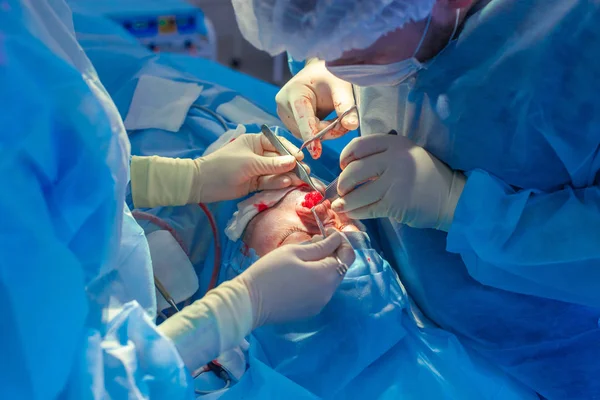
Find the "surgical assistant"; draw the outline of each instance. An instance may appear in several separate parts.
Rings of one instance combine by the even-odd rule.
[[[276,98],[281,119],[298,136],[308,140],[324,125],[320,118],[335,110],[339,114],[357,104],[358,114],[348,114],[330,140],[360,126],[360,134],[341,153],[338,192],[341,196],[331,207],[354,218],[391,217],[379,223],[383,231],[396,236],[401,279],[421,309],[438,325],[453,332],[488,359],[548,399],[583,399],[600,397],[600,234],[600,101],[597,94],[600,89],[600,3],[586,0],[404,0],[357,2],[344,0],[305,2],[298,0],[234,0],[237,19],[245,37],[254,45],[275,55],[285,50],[294,60],[307,60],[303,69],[282,89]],[[320,143],[309,146],[312,157],[319,157]],[[400,135],[380,135],[395,129]]]
[[[211,360],[222,351],[237,345],[256,326],[317,314],[329,299],[340,281],[337,258],[351,264],[355,254],[339,233],[303,246],[284,246],[251,266],[244,275],[223,284],[158,327],[153,322],[156,310],[150,254],[143,230],[134,220],[124,200],[129,177],[129,143],[121,117],[75,37],[71,12],[64,0],[8,0],[0,4],[0,90],[3,100],[0,173],[4,187],[0,192],[1,220],[0,295],[5,313],[0,329],[4,351],[0,368],[0,393],[2,398],[34,399],[47,398],[160,398],[181,399],[194,397],[190,371]],[[132,165],[134,201],[143,206],[217,200],[242,196],[255,189],[294,185],[294,177],[284,174],[292,169],[298,160],[277,156],[260,135],[246,135],[229,144],[231,152],[217,152],[197,160],[175,160],[156,158],[133,158]]]

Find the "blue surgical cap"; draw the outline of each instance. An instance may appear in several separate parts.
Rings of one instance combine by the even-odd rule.
[[[303,60],[313,56],[325,60],[335,60],[348,50],[367,48],[383,35],[401,27],[408,22],[422,20],[431,13],[436,0],[250,0],[233,0],[233,4],[240,29],[245,38],[256,47],[273,55],[287,51],[295,60]]]

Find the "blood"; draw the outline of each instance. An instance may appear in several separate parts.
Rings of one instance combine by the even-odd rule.
[[[236,140],[236,138],[232,138],[229,142],[230,143]]]
[[[248,256],[249,254],[249,249],[248,245],[244,244],[243,245],[241,249],[240,248],[241,253],[245,256]]]
[[[367,257],[367,261],[370,262],[371,262],[371,258],[369,257]]]
[[[323,199],[323,195],[317,191],[313,191],[306,194],[303,203],[302,201],[302,206],[306,208],[312,208],[316,205]]]
[[[268,205],[262,202],[261,203],[255,204],[254,205],[254,206],[257,210],[259,213],[264,211],[268,209],[269,208]]]

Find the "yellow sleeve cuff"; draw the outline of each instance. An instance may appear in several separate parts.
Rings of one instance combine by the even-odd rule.
[[[150,208],[160,206],[178,206],[187,204],[191,194],[194,176],[197,169],[194,160],[154,156],[144,157],[132,156],[130,169],[133,203],[136,208]]]

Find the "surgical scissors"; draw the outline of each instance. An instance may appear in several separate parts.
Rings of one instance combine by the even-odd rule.
[[[316,212],[316,206],[311,208],[311,212],[316,222],[322,236],[325,238],[327,237],[327,234],[324,226],[322,222],[319,218]],[[345,263],[341,261],[337,255],[334,256],[339,265],[338,264],[337,270],[338,274],[343,277],[347,273],[348,269],[348,267]]]
[[[281,155],[289,155],[294,156],[283,144],[271,129],[266,125],[262,125],[261,130],[262,132]],[[312,190],[322,193],[322,190],[316,187],[310,176],[308,172],[301,163],[297,162],[293,171],[301,180],[310,186]]]
[[[299,151],[301,151],[309,144],[313,142],[322,138],[326,134],[330,131],[348,114],[352,111],[356,109],[356,105],[354,105],[330,122],[331,123],[326,127],[319,132],[313,137],[302,144]]]

